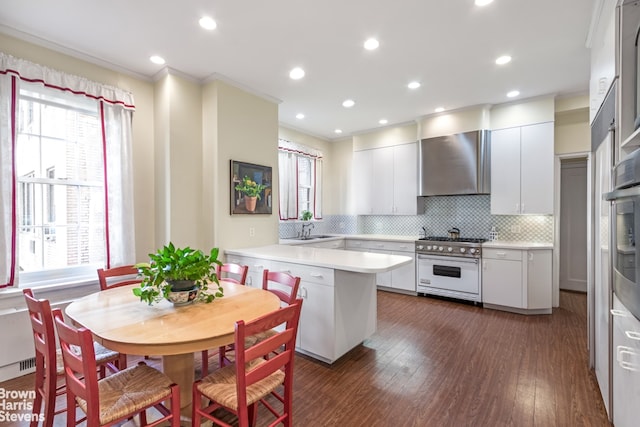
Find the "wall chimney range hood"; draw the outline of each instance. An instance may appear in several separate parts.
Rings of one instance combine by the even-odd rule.
[[[490,194],[490,130],[479,130],[452,135],[423,139],[419,143],[419,181],[418,196],[470,195],[477,194]]]

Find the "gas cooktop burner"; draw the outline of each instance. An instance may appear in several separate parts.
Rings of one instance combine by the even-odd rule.
[[[424,241],[428,241],[449,242],[474,243],[483,243],[488,239],[480,238],[462,238],[454,239],[447,237],[429,236],[427,237],[423,237],[418,240]]]

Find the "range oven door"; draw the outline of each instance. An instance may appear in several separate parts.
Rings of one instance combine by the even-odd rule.
[[[614,292],[619,299],[636,318],[640,319],[640,286],[638,282],[640,266],[640,253],[637,249],[637,232],[640,228],[640,185],[607,193],[605,198],[614,202],[613,208],[614,216],[612,245],[614,276],[613,284]]]
[[[475,259],[458,257],[449,257],[417,254],[417,292],[420,293],[438,295],[475,301],[480,302],[480,279],[479,260]]]

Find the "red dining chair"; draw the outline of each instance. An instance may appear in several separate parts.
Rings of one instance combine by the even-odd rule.
[[[53,425],[54,416],[66,411],[66,407],[55,411],[56,397],[63,395],[66,391],[64,383],[58,386],[58,377],[63,375],[63,365],[61,352],[56,349],[56,336],[50,303],[47,299],[35,299],[31,289],[23,289],[23,293],[26,303],[32,327],[36,358],[35,389],[36,393],[32,409],[32,416],[31,427],[36,427],[43,402],[44,404],[44,426],[49,427]],[[99,367],[101,378],[106,375],[106,366],[113,372],[126,368],[126,356],[107,349],[94,342],[95,352],[98,356],[97,363]]]
[[[67,426],[71,427],[86,419],[86,425],[92,427],[115,425],[136,415],[140,415],[140,426],[156,425],[170,420],[172,427],[180,427],[180,414],[179,387],[161,372],[141,362],[137,366],[131,367],[99,380],[95,374],[96,362],[91,331],[85,328],[76,329],[66,324],[59,309],[54,309],[53,314],[62,352],[67,392],[67,408],[73,407],[75,403],[87,415],[84,419],[76,421],[76,411],[67,411]],[[147,424],[146,409],[154,408],[163,416]],[[170,408],[162,403],[166,401],[170,401]]]
[[[289,304],[295,300],[298,292],[299,284],[301,279],[285,272],[276,272],[265,269],[263,272],[263,281],[262,285],[263,289],[269,291],[277,296],[285,304]],[[262,333],[247,337],[247,341],[244,346],[252,345],[256,342],[263,340],[275,333],[275,331],[265,331]],[[226,355],[226,348],[221,347],[219,353],[219,366],[222,367],[230,362]]]
[[[138,270],[132,265],[123,266],[106,269],[99,268],[97,271],[101,290],[105,290],[116,287],[139,283],[143,280],[138,277]]]
[[[226,263],[221,265],[216,265],[216,273],[219,279],[223,279],[241,285],[245,285],[246,279],[248,272],[248,266],[232,263]],[[208,356],[209,358],[208,350],[203,350],[201,353],[201,368],[202,376],[206,376],[208,373]],[[220,346],[218,351],[219,361],[219,366],[222,366],[226,357],[226,351],[233,351],[233,345],[228,346]]]
[[[257,417],[257,406],[260,402],[277,418],[270,427],[281,423],[285,426],[292,426],[292,399],[294,352],[302,302],[300,298],[292,304],[247,323],[241,320],[236,322],[235,333],[236,363],[223,367],[193,384],[193,426],[200,426],[202,416],[218,425],[230,426],[214,415],[220,407],[238,416],[238,427],[253,425]],[[245,347],[246,338],[276,327],[285,327],[263,341]],[[284,386],[282,412],[264,399],[282,385]],[[266,358],[271,352],[282,347],[285,347],[276,357]],[[209,402],[202,405],[203,397]]]
[[[232,263],[227,263],[216,266],[216,273],[219,279],[225,279],[226,281],[230,281],[237,284],[245,285],[246,279],[248,272],[248,266]]]

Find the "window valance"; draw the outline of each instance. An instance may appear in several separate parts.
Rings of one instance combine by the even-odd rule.
[[[0,74],[14,75],[25,81],[32,82],[38,82],[48,87],[66,91],[79,95],[83,95],[131,110],[135,109],[134,99],[131,93],[118,88],[91,81],[85,78],[73,75],[67,74],[57,70],[0,52]]]

